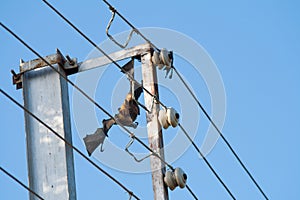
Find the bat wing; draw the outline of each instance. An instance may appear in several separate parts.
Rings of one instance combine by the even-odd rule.
[[[112,119],[105,119],[102,121],[103,127],[103,131],[106,136],[108,136],[108,132],[111,127],[115,124],[115,120],[111,118]]]
[[[143,91],[143,87],[141,86],[137,88],[134,90],[134,99],[137,100],[138,100],[138,99]]]
[[[105,137],[106,137],[104,132],[102,128],[98,128],[95,132],[94,134],[87,135],[83,138],[86,148],[87,151],[89,156],[91,156],[91,155],[100,144],[103,144]]]

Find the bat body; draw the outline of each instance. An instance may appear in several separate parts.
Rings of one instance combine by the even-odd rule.
[[[127,95],[123,103],[118,110],[118,113],[112,118],[108,119],[104,119],[102,122],[103,127],[96,130],[94,134],[87,135],[83,138],[85,145],[89,155],[90,156],[99,145],[103,143],[106,136],[108,136],[108,133],[111,127],[116,124],[121,124],[121,125],[135,128],[138,126],[138,122],[135,121],[140,113],[139,105],[137,101],[143,91],[142,86],[137,87],[137,84],[132,80],[130,80],[130,91]],[[133,77],[133,59],[122,68],[122,72],[127,73]],[[131,91],[134,90],[134,92]]]

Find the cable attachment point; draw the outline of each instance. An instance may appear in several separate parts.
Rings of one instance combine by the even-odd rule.
[[[109,8],[111,12],[116,12],[116,9],[112,6],[110,4]]]
[[[109,8],[112,13],[112,15],[110,19],[106,29],[106,33],[110,40],[111,40],[117,45],[121,48],[123,49],[127,47],[128,44],[131,39],[134,32],[136,32],[138,31],[134,28],[131,30],[127,38],[127,39],[124,44],[122,44],[116,41],[113,36],[109,34],[109,30],[113,21],[115,17],[116,11],[116,9],[112,7],[109,7]]]
[[[157,66],[159,70],[163,70],[167,72],[166,73],[165,78],[167,78],[168,74],[170,79],[172,78],[173,74],[173,51],[168,51],[167,49],[163,48],[159,51],[154,51],[152,57],[152,64],[153,62],[154,66]],[[171,72],[170,76],[169,73]]]
[[[137,158],[134,154],[129,151],[129,147],[133,144],[135,135],[132,136],[131,134],[131,139],[127,145],[126,144],[125,150],[129,155],[133,157],[136,162],[141,162],[152,155],[152,153],[151,153],[148,155],[140,159]]]
[[[128,192],[129,196],[129,200],[131,200],[133,195],[133,192],[129,191],[131,192]]]

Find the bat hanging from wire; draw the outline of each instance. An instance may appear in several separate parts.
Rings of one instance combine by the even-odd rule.
[[[89,157],[93,153],[98,146],[101,145],[101,152],[102,150],[102,146],[106,136],[108,138],[108,133],[110,129],[113,125],[120,124],[124,126],[132,127],[133,128],[137,128],[139,122],[134,122],[140,114],[139,104],[144,108],[144,106],[137,101],[143,91],[143,87],[138,85],[133,81],[128,78],[130,82],[130,89],[124,101],[118,110],[118,113],[112,118],[102,120],[102,128],[98,128],[93,134],[87,135],[83,138]],[[133,77],[134,73],[134,60],[132,59],[122,67],[122,73],[128,73],[128,75]]]

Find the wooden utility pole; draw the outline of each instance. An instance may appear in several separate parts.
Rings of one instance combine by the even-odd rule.
[[[73,150],[68,146],[45,127],[27,113],[25,113],[25,122],[26,132],[29,187],[34,191],[45,199],[50,200],[56,200],[60,199],[71,200],[76,200],[75,179],[73,160]],[[23,72],[22,80],[24,103],[25,107],[37,116],[56,131],[69,142],[72,143],[71,126],[70,121],[69,104],[68,89],[67,82],[56,72],[40,59],[36,59],[25,63],[21,61],[20,66],[20,71]],[[45,57],[46,60],[63,73],[65,73],[61,66],[62,60],[60,53]],[[37,197],[30,193],[30,200],[38,199]]]
[[[152,113],[146,113],[147,125],[148,133],[148,137],[150,148],[156,153],[164,160],[163,139],[161,126],[158,120],[159,105],[153,98],[150,94],[144,92],[145,105]],[[168,190],[164,183],[164,175],[166,170],[165,165],[160,159],[155,156],[151,156],[150,161],[152,173],[152,180],[154,195],[154,200],[168,200]],[[143,86],[154,95],[159,98],[157,79],[156,69],[153,65],[151,58],[151,52],[149,51],[141,56],[142,68]]]

